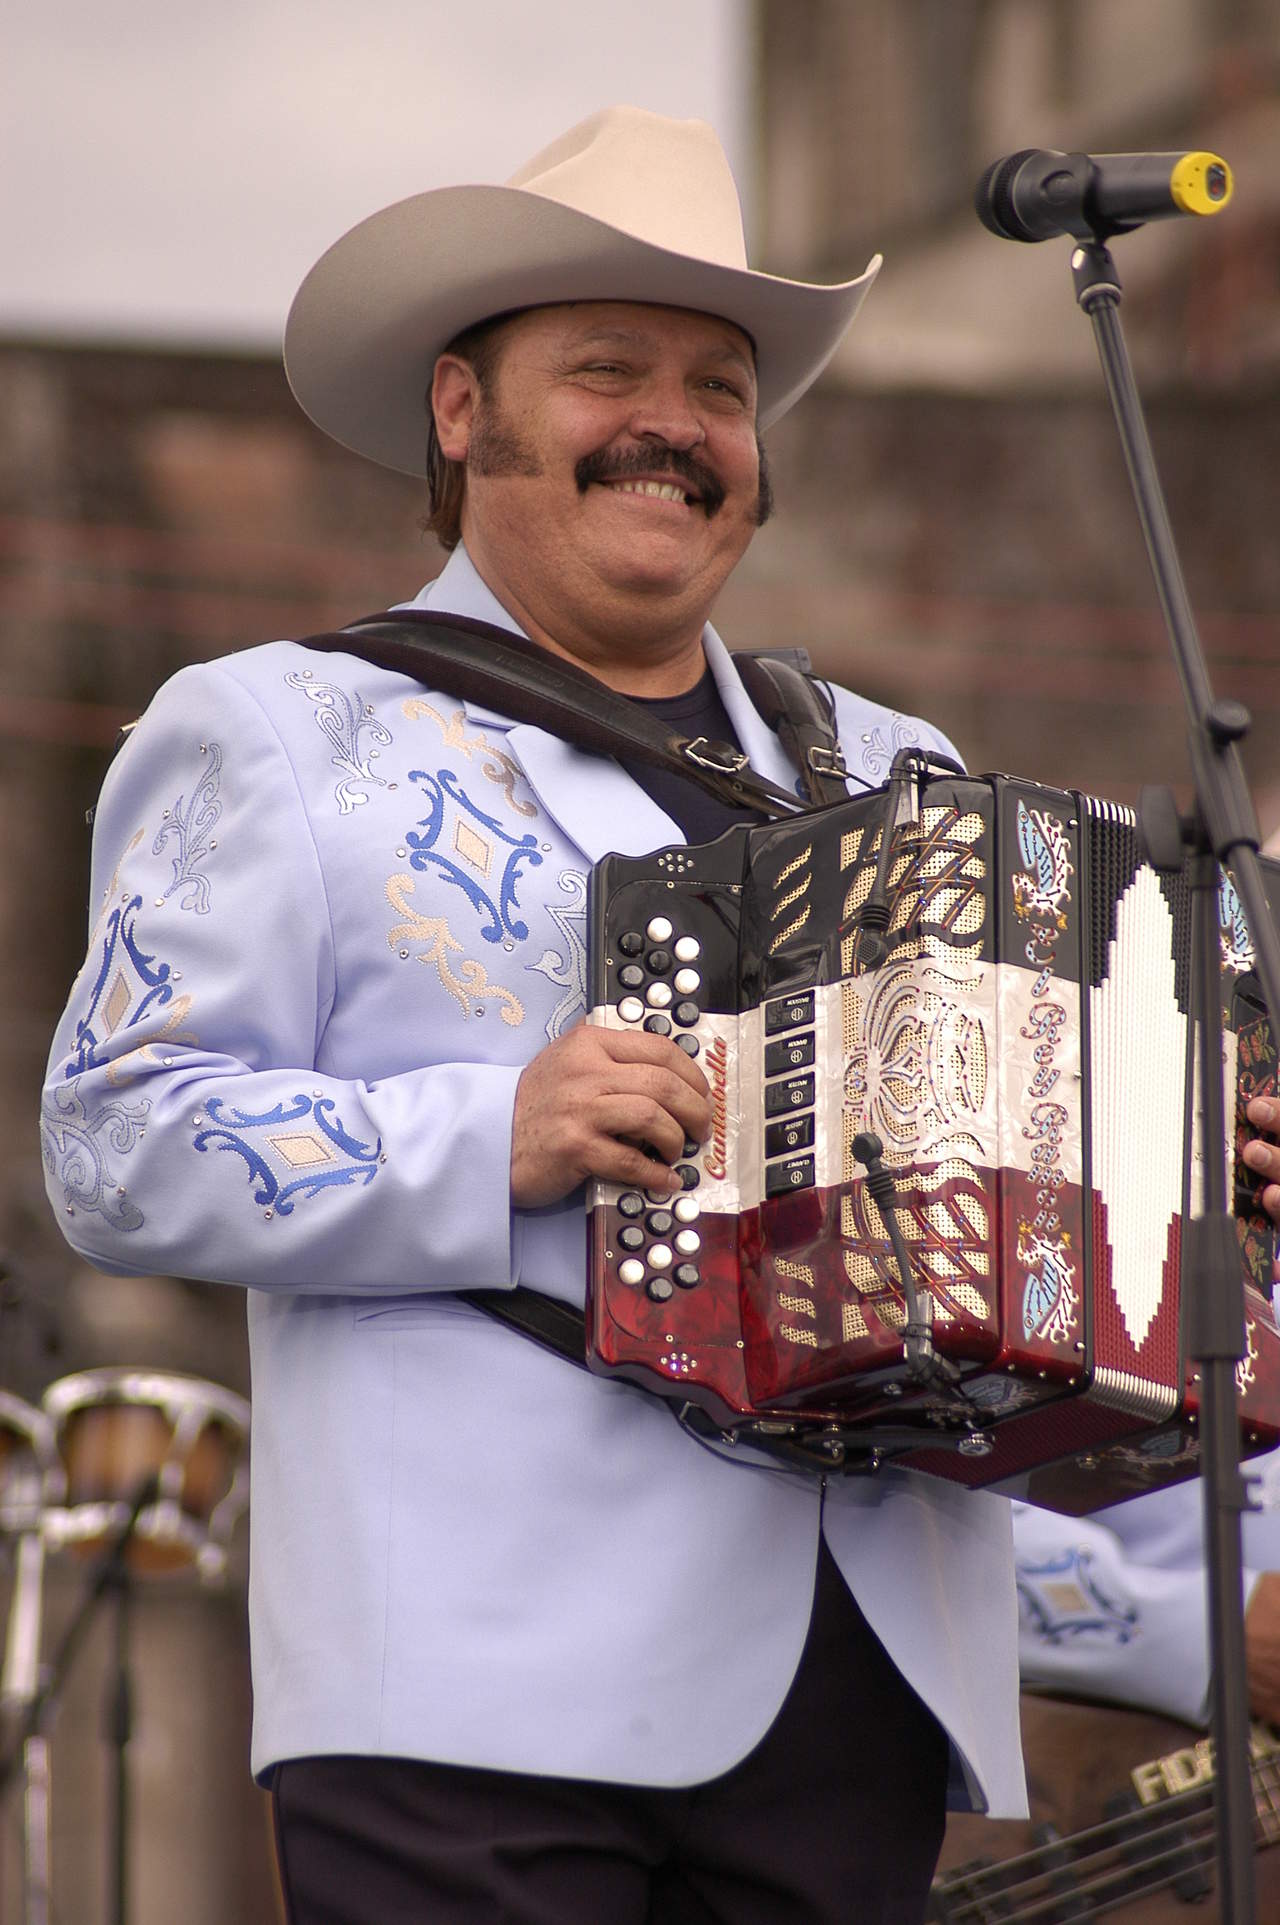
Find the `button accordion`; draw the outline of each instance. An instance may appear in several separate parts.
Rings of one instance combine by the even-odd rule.
[[[904,783],[815,812],[596,867],[591,894],[591,1022],[668,1034],[700,1064],[712,1088],[714,1125],[705,1145],[687,1144],[675,1200],[598,1181],[589,1192],[588,1364],[658,1391],[700,1433],[836,1470],[889,1461],[976,1487],[995,1486],[1079,1514],[1195,1473],[1200,1395],[1183,1333],[1185,1222],[1198,1213],[1202,1168],[1195,1067],[1190,893],[1184,876],[1158,875],[1143,859],[1134,814],[1117,805],[1004,777],[918,772]],[[1244,1275],[1247,1351],[1235,1373],[1244,1456],[1280,1442],[1280,1342],[1271,1300],[1272,1230],[1239,1149],[1251,1134],[1244,1103],[1276,1089],[1276,1059],[1237,894],[1228,876],[1220,888],[1227,1169]],[[853,1145],[864,1131],[878,1137],[896,1204],[883,1215]],[[886,1220],[895,1213],[908,1258],[908,1295]],[[1273,915],[1280,909],[1280,865],[1263,863]]]

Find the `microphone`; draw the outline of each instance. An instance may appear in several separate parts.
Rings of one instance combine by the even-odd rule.
[[[1083,241],[1104,240],[1110,235],[1130,231],[1149,220],[1184,214],[1211,215],[1220,212],[1232,198],[1233,178],[1226,160],[1207,152],[1096,155],[1027,149],[995,161],[982,175],[975,189],[974,204],[981,223],[1001,238],[1035,243],[1065,232]]]

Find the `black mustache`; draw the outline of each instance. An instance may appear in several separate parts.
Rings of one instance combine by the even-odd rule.
[[[685,484],[697,496],[708,518],[718,511],[725,499],[725,490],[712,471],[683,451],[663,445],[651,449],[639,448],[628,451],[601,449],[581,458],[575,466],[575,480],[582,493],[592,484],[640,475],[659,479],[668,476]]]

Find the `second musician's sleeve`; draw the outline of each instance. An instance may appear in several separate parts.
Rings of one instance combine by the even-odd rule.
[[[338,1001],[333,917],[358,913],[360,877],[341,877],[342,905],[331,899],[294,767],[265,709],[231,670],[220,664],[184,670],[162,689],[112,766],[96,813],[89,950],[54,1039],[42,1106],[42,1144],[49,1197],[69,1243],[96,1267],[124,1274],[162,1273],[290,1290],[390,1293],[505,1286],[514,1280],[509,1178],[511,1120],[519,1065],[453,1059],[404,1038],[404,1004],[371,1002],[366,1065],[329,1031]],[[370,909],[370,944],[386,943]]]

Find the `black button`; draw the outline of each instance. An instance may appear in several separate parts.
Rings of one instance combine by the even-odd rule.
[[[638,956],[644,950],[645,940],[641,932],[632,930],[625,932],[619,937],[618,946],[621,953],[629,957]]]
[[[812,1186],[814,1181],[814,1157],[805,1156],[786,1162],[766,1164],[766,1196],[771,1197]]]
[[[634,1223],[628,1223],[622,1227],[618,1234],[618,1241],[621,1247],[629,1251],[634,1251],[643,1247],[646,1240],[644,1230]]]
[[[765,1126],[765,1157],[784,1156],[812,1146],[814,1139],[814,1116],[812,1111]]]
[[[629,963],[619,968],[617,973],[619,984],[624,988],[630,990],[638,989],[644,985],[646,978],[644,969],[637,964]]]
[[[648,954],[646,959],[649,970],[656,975],[664,975],[670,971],[672,964],[672,956],[669,950],[662,949],[655,949]]]
[[[679,1035],[674,1038],[676,1045],[692,1058],[697,1056],[700,1047],[697,1038],[686,1032]]]
[[[666,1302],[673,1296],[673,1286],[669,1278],[665,1275],[655,1275],[650,1277],[646,1285],[646,1293],[650,1299],[656,1302]]]
[[[814,997],[812,992],[790,996],[768,1003],[765,1012],[765,1034],[772,1035],[814,1021]]]
[[[815,1081],[813,1074],[767,1085],[765,1091],[765,1109],[767,1118],[777,1117],[800,1109],[813,1107],[815,1099]]]
[[[700,1179],[700,1174],[696,1167],[688,1163],[676,1164],[674,1173],[680,1177],[684,1190],[692,1190],[698,1186]]]
[[[698,1153],[700,1147],[699,1143],[691,1140],[686,1140],[682,1153],[685,1160],[695,1157]]]
[[[675,1282],[683,1289],[691,1289],[699,1283],[699,1273],[696,1266],[685,1263],[677,1266],[674,1272]]]
[[[697,1023],[701,1014],[700,1007],[694,1002],[686,1000],[676,1004],[672,1012],[676,1023],[683,1027],[689,1027]]]
[[[674,1219],[670,1212],[662,1209],[656,1209],[649,1212],[646,1218],[646,1225],[649,1231],[655,1236],[665,1236],[673,1229]]]
[[[643,1026],[646,1031],[664,1036],[670,1034],[671,1028],[671,1022],[665,1014],[659,1013],[654,1013],[645,1018]]]
[[[637,1217],[643,1213],[645,1206],[644,1198],[637,1192],[629,1192],[624,1194],[619,1198],[617,1206],[619,1213],[623,1216],[629,1218]]]
[[[815,1033],[811,1030],[797,1035],[787,1037],[766,1045],[764,1053],[765,1076],[774,1076],[811,1066],[815,1059]]]

